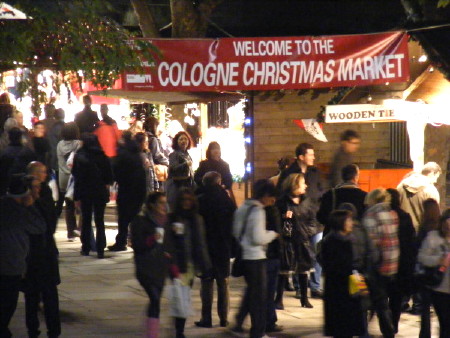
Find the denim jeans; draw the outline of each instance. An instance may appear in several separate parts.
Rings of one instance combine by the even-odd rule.
[[[313,265],[314,269],[314,273],[311,273],[310,276],[309,286],[312,291],[321,291],[321,287],[320,280],[321,280],[322,268],[320,264],[315,260]],[[323,236],[323,232],[321,232],[311,237],[310,241],[313,248],[315,249],[318,242],[321,240]]]

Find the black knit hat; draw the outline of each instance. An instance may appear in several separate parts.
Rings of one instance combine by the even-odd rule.
[[[9,197],[16,198],[20,198],[28,195],[30,192],[28,188],[27,184],[25,180],[26,175],[22,173],[18,173],[20,174],[13,174],[11,177],[8,188],[7,195]]]

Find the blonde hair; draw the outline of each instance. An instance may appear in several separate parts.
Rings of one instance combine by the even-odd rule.
[[[283,181],[282,186],[282,193],[285,195],[290,195],[300,184],[300,180],[305,178],[303,173],[294,173],[292,174],[291,174]]]
[[[369,207],[379,203],[390,203],[391,197],[390,195],[385,188],[378,188],[371,191],[367,194],[364,202]]]

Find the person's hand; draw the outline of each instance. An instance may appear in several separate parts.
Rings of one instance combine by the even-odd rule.
[[[78,201],[74,201],[74,204],[76,209],[80,209],[81,207],[81,201],[77,200]]]
[[[450,253],[448,254],[446,254],[442,259],[440,263],[440,267],[441,266],[446,270],[450,265]]]
[[[285,215],[285,218],[292,218],[293,214],[292,210],[288,210]]]

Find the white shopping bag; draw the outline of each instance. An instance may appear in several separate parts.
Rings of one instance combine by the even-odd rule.
[[[66,198],[70,200],[73,200],[74,196],[74,179],[72,175],[70,175],[67,188],[65,195],[65,199]]]
[[[180,279],[174,279],[172,285],[168,285],[167,288],[169,303],[169,315],[173,317],[180,318],[186,318],[190,315],[192,311],[191,302],[191,288],[182,284]]]

